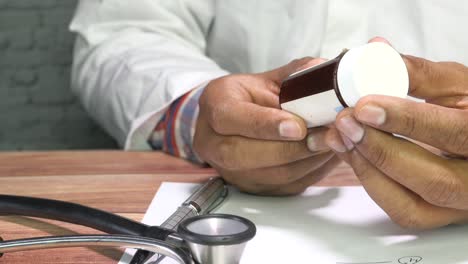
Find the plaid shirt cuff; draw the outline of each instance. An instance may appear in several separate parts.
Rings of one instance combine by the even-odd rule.
[[[185,94],[171,104],[159,123],[156,126],[149,139],[149,143],[154,150],[161,150],[174,156],[186,159],[196,163],[202,164],[203,162],[193,150],[193,137],[195,132],[195,128],[199,110],[198,103],[200,97],[205,87],[203,86]]]

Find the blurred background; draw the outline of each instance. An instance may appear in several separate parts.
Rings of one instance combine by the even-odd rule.
[[[68,25],[73,15],[77,0],[0,0],[0,151],[15,150],[91,149],[104,149],[117,148],[115,141],[105,134],[88,116],[70,90],[70,68],[72,61],[72,55],[74,36],[68,32]]]

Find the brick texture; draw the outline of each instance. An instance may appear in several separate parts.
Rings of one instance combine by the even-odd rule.
[[[72,61],[73,35],[67,29],[76,5],[76,0],[0,0],[0,150],[30,150],[116,148],[116,143],[99,128],[87,115],[69,89],[70,76],[70,66]]]

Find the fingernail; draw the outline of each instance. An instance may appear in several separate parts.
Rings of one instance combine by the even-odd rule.
[[[351,140],[347,137],[341,134],[340,133],[341,139],[342,139],[344,144],[345,144],[347,150],[350,151],[353,149],[354,149],[354,145]]]
[[[357,114],[357,119],[361,121],[375,126],[379,126],[385,123],[386,119],[386,113],[384,109],[380,107],[372,105],[365,105],[365,106],[361,108]]]
[[[336,126],[340,131],[341,132],[353,142],[355,143],[359,143],[362,139],[364,135],[364,131],[363,127],[359,124],[357,122],[354,118],[350,116],[347,116],[340,119],[336,122]]]
[[[318,152],[326,150],[329,150],[329,148],[325,142],[325,140],[323,136],[311,134],[307,138],[307,145],[309,150],[313,152]]]
[[[297,122],[289,120],[280,123],[279,128],[279,133],[281,137],[291,139],[301,139],[303,135],[302,136],[302,132],[301,128]]]
[[[347,151],[347,149],[345,145],[343,145],[342,141],[338,138],[335,138],[327,140],[327,144],[330,148],[336,152],[343,153]]]

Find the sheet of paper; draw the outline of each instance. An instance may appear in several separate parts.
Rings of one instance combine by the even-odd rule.
[[[257,235],[247,246],[240,264],[268,263],[273,264],[278,263],[359,264],[468,264],[468,226],[455,226],[429,231],[418,232],[405,230],[392,223],[382,210],[368,197],[362,187],[340,187],[338,188],[312,187],[300,196],[283,198],[261,197],[246,195],[231,189],[230,196],[216,212],[240,215],[253,221],[257,227]],[[157,225],[163,222],[195,189],[197,185],[178,183],[164,183],[153,200],[143,221],[147,224]],[[121,263],[128,263],[131,252],[123,257]],[[164,259],[163,264],[176,262]]]

